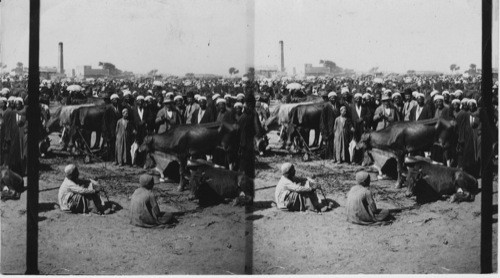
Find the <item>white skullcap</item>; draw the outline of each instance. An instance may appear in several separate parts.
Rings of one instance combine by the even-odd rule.
[[[162,90],[162,94],[165,95],[167,93],[166,90]]]
[[[462,104],[468,104],[469,100],[468,98],[463,98],[461,101]]]
[[[236,102],[234,105],[235,109],[237,107],[243,107],[243,104],[240,102]]]
[[[293,166],[293,164],[286,162],[287,163],[283,163],[281,167],[281,171],[282,175],[284,175],[288,173],[291,169]]]
[[[453,104],[457,103],[460,104],[460,100],[458,99],[453,99],[452,101],[452,105]]]
[[[335,97],[338,95],[333,91],[328,94],[328,98]]]
[[[136,100],[144,100],[145,99],[144,96],[140,95],[136,97]]]
[[[66,166],[64,170],[64,171],[67,177],[68,176],[70,175],[76,170],[76,166],[74,164],[70,164]]]
[[[116,99],[117,99],[120,97],[116,94],[112,94],[110,98],[111,100]]]
[[[477,105],[477,103],[475,99],[470,99],[468,103],[471,104],[472,104],[472,103]]]
[[[7,98],[3,97],[0,97],[0,101],[2,101],[7,102]]]
[[[418,91],[413,91],[412,94],[413,97],[416,98],[418,97],[419,93]]]
[[[220,94],[217,93],[212,96],[212,100],[214,100],[220,97]]]
[[[393,100],[395,97],[401,97],[401,94],[396,92],[396,94],[395,92],[392,96]]]
[[[360,93],[356,93],[354,96],[354,98],[361,98],[364,96]]]
[[[179,95],[178,95],[174,97],[174,101],[179,100],[183,100],[183,97]]]
[[[222,98],[220,98],[216,100],[216,104],[222,103],[226,103],[226,100]]]
[[[420,97],[425,98],[425,95],[422,93],[418,93],[417,98]]]
[[[463,94],[463,91],[461,90],[457,90],[453,93],[456,95],[460,95]]]
[[[7,88],[4,88],[1,90],[1,94],[7,94],[11,91]]]
[[[169,92],[165,94],[165,98],[166,97],[174,96],[174,93],[173,92]]]
[[[199,94],[195,94],[194,97],[194,99],[198,101],[200,97],[200,95]]]
[[[449,95],[450,94],[448,90],[447,92],[446,90],[442,92],[443,97],[445,95]]]
[[[370,98],[372,96],[368,93],[364,93],[366,94],[363,94],[363,98],[366,99]]]
[[[341,90],[341,94],[348,93],[349,93],[349,89],[347,87],[343,87]]]
[[[16,101],[16,97],[12,96],[11,95],[8,99],[9,103],[10,102]]]
[[[238,93],[236,97],[239,98],[243,98],[244,100],[245,96],[245,95],[241,93],[239,93],[239,95]]]
[[[124,91],[123,93],[123,96],[131,95],[131,92],[127,90],[128,91]]]
[[[437,90],[433,90],[430,95],[431,97],[435,97],[433,96],[439,93],[438,92]]]
[[[24,104],[24,100],[20,97],[18,97],[14,100],[17,102],[22,102],[20,103]]]
[[[207,98],[204,96],[199,96],[198,101],[204,100],[207,101]]]
[[[224,99],[227,99],[233,97],[229,94],[225,94],[224,97]]]
[[[439,100],[443,100],[444,102],[444,97],[441,95],[438,95],[434,96],[434,101]]]
[[[145,98],[146,102],[148,100],[155,99],[150,95],[146,96]]]
[[[389,89],[387,89],[382,91],[384,92],[382,93],[387,94],[392,94],[392,91]]]

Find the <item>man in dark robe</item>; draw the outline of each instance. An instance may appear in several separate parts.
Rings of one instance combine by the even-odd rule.
[[[365,132],[365,128],[368,123],[369,112],[367,107],[362,105],[362,96],[360,93],[356,93],[354,97],[354,103],[351,107],[350,112],[351,110],[351,118],[353,125],[354,129],[353,138],[356,143],[360,141],[361,135]],[[354,149],[351,153],[351,162],[354,163],[360,164],[362,160],[363,156],[361,150]]]
[[[202,96],[201,96],[198,101],[199,101],[199,108],[195,110],[194,114],[193,112],[192,123],[194,124],[209,123],[214,121],[214,115],[211,113],[214,111],[209,111],[207,108],[207,102],[206,97]]]
[[[328,95],[329,102],[324,107],[321,113],[320,120],[320,128],[323,139],[326,146],[325,155],[325,159],[330,159],[334,158],[334,127],[335,119],[340,115],[340,111],[337,103],[336,102],[336,93],[332,91]]]
[[[417,97],[417,105],[411,109],[410,114],[410,121],[417,121],[421,120],[430,119],[435,115],[431,114],[433,113],[431,109],[428,105],[425,105],[425,98],[424,94],[420,93],[419,93]]]
[[[456,117],[456,128],[458,135],[458,140],[456,149],[457,161],[457,167],[462,169],[469,174],[473,174],[475,165],[474,156],[474,149],[473,132],[472,127],[470,121],[470,113],[466,110],[461,110]]]

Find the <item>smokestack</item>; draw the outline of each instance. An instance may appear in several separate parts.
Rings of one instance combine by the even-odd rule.
[[[61,42],[59,42],[59,49],[58,66],[58,72],[61,74],[65,73],[64,72],[63,53],[63,43]]]
[[[279,41],[281,49],[281,72],[284,72],[285,71],[284,62],[284,50],[283,41]]]

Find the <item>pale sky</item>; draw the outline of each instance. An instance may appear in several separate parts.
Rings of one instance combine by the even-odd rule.
[[[42,0],[40,52],[40,66],[57,66],[58,41],[64,43],[64,64],[66,71],[82,64],[97,67],[99,60],[113,63],[120,69],[142,74],[156,68],[163,73],[183,75],[187,72],[202,73],[228,74],[229,67],[233,66],[243,72],[248,59],[252,57],[251,48],[247,47],[248,40],[252,40],[251,32],[254,28],[254,62],[256,66],[280,66],[279,40],[283,40],[285,45],[285,66],[290,74],[295,66],[298,72],[303,72],[305,63],[318,64],[320,59],[332,60],[342,67],[366,72],[374,65],[385,71],[430,70],[449,72],[449,65],[455,63],[465,69],[472,63],[481,65],[481,1],[471,0],[258,0],[250,1],[236,0]],[[2,0],[0,4],[1,14],[1,46],[0,61],[12,69],[19,60],[27,66],[28,58],[29,0]],[[250,18],[255,14],[255,26]],[[254,12],[248,12],[247,8],[254,8]]]

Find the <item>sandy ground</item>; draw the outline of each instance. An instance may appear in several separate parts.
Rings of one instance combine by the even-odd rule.
[[[53,136],[52,145],[57,156],[41,159],[39,231],[39,269],[42,274],[241,274],[245,272],[245,263],[254,274],[344,274],[367,273],[375,274],[418,273],[480,273],[480,212],[481,194],[477,195],[474,202],[457,204],[441,201],[423,205],[416,209],[395,214],[395,222],[388,226],[367,227],[347,223],[344,206],[348,190],[353,184],[354,173],[362,168],[358,166],[336,165],[320,160],[303,162],[300,155],[289,155],[279,151],[276,132],[270,132],[271,148],[275,150],[268,157],[258,158],[255,203],[252,212],[245,213],[244,208],[225,204],[202,209],[194,202],[188,200],[188,193],[176,193],[175,184],[157,183],[154,189],[162,209],[177,212],[179,222],[174,228],[148,229],[130,226],[128,216],[129,198],[137,186],[139,174],[152,171],[129,167],[121,168],[102,163],[83,164],[82,158],[73,158],[58,152],[57,137]],[[320,174],[317,178],[325,189],[327,197],[340,205],[334,210],[323,214],[282,212],[273,207],[274,188],[280,176],[277,168],[286,160],[296,163],[299,177]],[[119,204],[123,208],[111,216],[66,214],[60,211],[57,205],[58,187],[62,181],[64,165],[74,161],[80,166],[82,177],[97,178],[108,190],[110,200]],[[26,240],[26,193],[20,200],[1,202],[1,273],[21,273],[25,272]],[[404,191],[393,189],[394,181],[377,181],[374,170],[372,174],[372,189],[379,207],[390,208],[413,205],[415,200],[404,197]],[[494,235],[494,270],[497,271],[498,214],[494,214]],[[494,200],[497,209],[497,181],[494,185]]]

